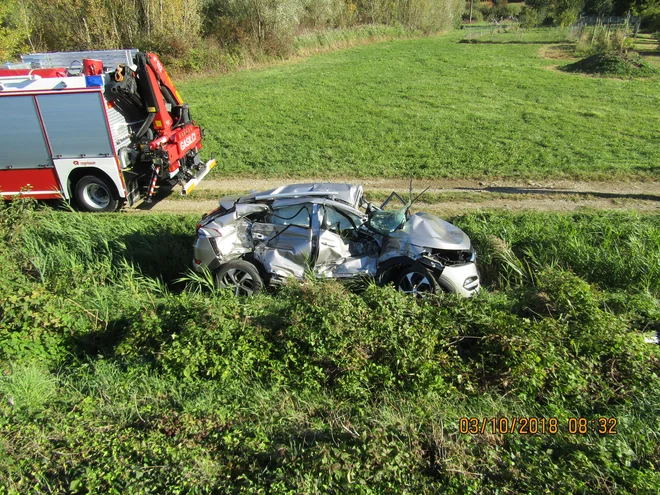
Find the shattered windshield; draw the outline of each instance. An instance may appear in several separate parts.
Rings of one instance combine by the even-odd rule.
[[[368,224],[371,229],[380,234],[385,235],[389,235],[403,225],[407,218],[406,212],[410,206],[410,202],[405,202],[396,192],[392,192],[381,206],[377,209],[372,210]],[[390,203],[394,200],[395,205],[390,206]],[[400,204],[403,206],[396,207]]]
[[[402,226],[406,220],[406,208],[401,208],[400,210],[388,211],[377,210],[372,212],[369,221],[369,227],[373,230],[383,235],[387,235],[393,232]]]

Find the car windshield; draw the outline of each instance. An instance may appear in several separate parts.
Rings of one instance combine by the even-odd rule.
[[[406,212],[410,205],[405,202],[399,195],[393,192],[387,198],[380,208],[372,210],[370,214],[368,225],[371,229],[380,234],[384,235],[388,235],[403,226],[406,220]]]
[[[406,220],[406,215],[405,213],[407,208],[400,208],[402,209],[388,211],[376,210],[371,213],[368,224],[371,229],[383,235],[387,235],[393,232],[402,226]]]

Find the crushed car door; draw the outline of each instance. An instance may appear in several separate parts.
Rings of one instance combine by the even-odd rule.
[[[379,245],[375,239],[362,224],[362,218],[357,215],[346,210],[327,205],[321,205],[319,212],[321,220],[321,226],[319,236],[319,249],[314,271],[318,276],[342,278],[376,274],[376,262],[379,250]]]
[[[275,208],[252,225],[251,233],[254,244],[254,257],[263,264],[264,268],[270,275],[281,278],[291,276],[302,278],[305,270],[309,265],[312,255],[312,235],[311,220],[312,204],[297,204]]]

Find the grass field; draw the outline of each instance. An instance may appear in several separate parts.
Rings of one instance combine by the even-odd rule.
[[[635,214],[469,214],[452,219],[474,240],[486,289],[474,300],[461,300],[449,295],[413,301],[389,288],[368,287],[358,294],[332,283],[306,282],[244,300],[222,292],[209,293],[202,284],[176,282],[189,262],[195,217],[168,215],[92,215],[46,211],[15,203],[0,210],[0,284],[0,493],[183,493],[529,493],[653,493],[660,482],[658,348],[644,342],[641,334],[660,330],[660,216]],[[491,418],[544,418],[545,434],[493,433]],[[483,433],[464,433],[461,418],[474,418],[485,425]],[[616,432],[598,433],[600,417]]]
[[[206,129],[205,153],[216,153],[220,163],[213,176],[341,177],[483,177],[487,176],[544,178],[569,177],[612,180],[633,177],[658,177],[660,115],[658,111],[660,79],[628,80],[589,77],[550,70],[564,61],[539,57],[542,44],[463,44],[459,33],[447,36],[377,43],[256,70],[234,73],[220,78],[182,80],[179,85],[196,118]]]

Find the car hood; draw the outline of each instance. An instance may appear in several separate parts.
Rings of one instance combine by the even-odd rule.
[[[410,216],[402,228],[390,234],[390,237],[398,239],[419,247],[448,250],[468,250],[472,247],[469,237],[459,228],[433,215],[421,211]]]

